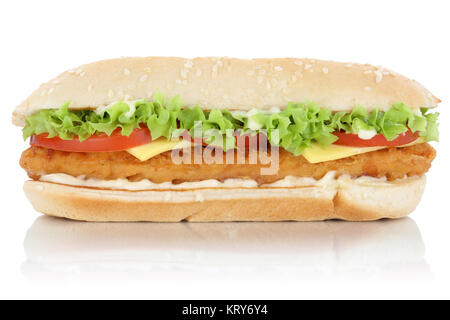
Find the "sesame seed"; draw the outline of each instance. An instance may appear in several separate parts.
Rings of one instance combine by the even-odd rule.
[[[84,71],[81,69],[77,69],[75,72],[75,74],[79,75]]]
[[[249,70],[247,74],[250,76],[253,76],[254,74],[254,70]]]
[[[193,64],[193,61],[192,60],[188,60],[184,65],[185,68],[192,68]]]
[[[176,82],[176,84],[181,84],[181,80],[178,79],[174,82]]]
[[[140,79],[141,82],[145,82],[148,78],[148,75],[143,75]]]
[[[146,73],[150,73],[151,72],[151,68],[149,67],[145,67],[144,70]]]
[[[45,90],[43,90],[40,95],[41,97],[45,95],[46,95],[47,91]]]
[[[93,85],[91,84],[89,85],[87,90],[89,91],[87,92],[91,92],[93,88]]]
[[[59,84],[60,82],[60,81],[56,79],[57,80],[55,80],[51,83],[55,84]]]
[[[284,69],[280,66],[275,66],[274,69],[276,71],[281,71]]]
[[[187,84],[187,80],[183,80],[182,83],[182,84],[186,85]]]
[[[73,69],[71,69],[66,72],[70,73],[75,73],[75,70]]]
[[[346,66],[345,67],[349,68],[353,66],[353,64],[352,63],[348,63],[344,65]]]
[[[322,67],[322,70],[324,74],[328,74],[329,72],[328,68],[324,67],[323,69]]]
[[[184,69],[182,69],[180,73],[182,78],[187,78],[187,75],[188,71]]]
[[[312,66],[311,64],[306,64],[304,68],[306,70],[310,69]]]
[[[266,87],[268,90],[271,89],[271,85],[269,81],[266,83]]]
[[[385,71],[383,71],[383,75],[389,75],[390,73],[391,72]]]
[[[260,74],[258,75],[263,75],[267,72],[263,69],[262,69],[261,70],[260,69],[258,73]]]
[[[79,76],[82,77],[87,73],[83,71],[83,72],[80,73]]]
[[[260,84],[263,82],[263,78],[260,76],[258,76],[257,79],[257,83]]]
[[[47,95],[51,95],[54,91],[54,88],[53,87],[49,89],[47,93]]]
[[[314,70],[312,67],[310,70],[311,74]]]
[[[367,86],[363,89],[366,91],[370,91],[373,89],[371,87]]]
[[[364,71],[364,74],[371,74],[372,72],[372,70],[368,70]]]
[[[310,60],[311,63],[315,63],[317,61],[313,59]]]
[[[297,78],[294,74],[292,77],[292,81],[295,82],[297,81]]]
[[[127,94],[125,94],[124,99],[126,101],[127,101],[131,100],[131,96]]]
[[[217,65],[221,67],[222,65],[223,67],[223,62],[220,60],[218,60],[217,63]]]
[[[125,76],[129,76],[130,74],[131,73],[129,69],[125,68],[123,71]]]
[[[376,79],[376,83],[380,83],[382,80],[382,74],[377,74]]]
[[[111,98],[115,95],[114,94],[113,90],[109,89],[108,92],[108,97]]]
[[[299,66],[302,66],[303,64],[303,62],[301,61],[294,61],[294,65],[295,64]]]
[[[383,75],[383,71],[384,71],[382,67],[377,67],[379,68],[375,71],[374,72],[376,76],[376,80],[375,78],[376,83],[380,83],[382,81]]]
[[[202,72],[201,69],[197,69],[196,74],[197,76],[201,76]]]

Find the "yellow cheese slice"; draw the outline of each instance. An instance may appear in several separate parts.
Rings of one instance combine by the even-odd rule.
[[[164,152],[176,149],[181,149],[191,145],[192,142],[181,139],[177,141],[172,141],[163,137],[155,140],[147,144],[139,146],[126,150],[128,152],[137,158],[141,161],[145,161],[155,156]]]
[[[328,146],[324,148],[317,143],[313,143],[311,147],[306,149],[302,155],[311,163],[316,163],[340,159],[348,157],[359,154],[361,154],[387,148],[382,146],[378,147],[354,147],[342,146],[333,144]],[[405,147],[425,142],[423,138],[418,138],[418,139],[408,144],[397,147]]]
[[[378,147],[352,147],[336,145],[332,144],[324,148],[317,143],[314,143],[304,151],[303,156],[311,163],[316,163],[340,159],[356,155],[387,148],[382,146]],[[181,139],[178,141],[174,141],[164,138],[160,138],[147,144],[126,150],[141,161],[145,161],[157,155],[167,151],[184,148],[189,146],[193,143]],[[415,141],[405,145],[399,146],[400,147],[405,147],[425,142],[423,138],[420,138]]]
[[[327,161],[335,160],[348,157],[359,154],[365,153],[382,149],[387,147],[352,147],[336,145],[332,144],[324,148],[318,143],[313,143],[310,148],[308,148],[304,151],[303,156],[311,163],[317,163]]]

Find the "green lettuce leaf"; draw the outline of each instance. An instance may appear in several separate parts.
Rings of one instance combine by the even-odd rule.
[[[420,114],[415,113],[407,106],[401,103],[395,104],[386,111],[375,110],[369,113],[361,106],[357,106],[350,112],[333,112],[328,109],[319,107],[313,102],[295,103],[290,101],[284,110],[277,112],[269,112],[254,110],[243,112],[214,109],[206,111],[198,107],[185,108],[183,102],[179,96],[166,100],[163,94],[157,92],[151,101],[144,100],[133,103],[120,101],[101,111],[85,110],[69,110],[69,102],[57,109],[44,109],[28,117],[23,132],[24,140],[35,134],[48,133],[48,137],[59,137],[66,140],[77,138],[82,141],[97,133],[105,133],[110,136],[115,130],[120,129],[122,135],[127,136],[135,129],[145,124],[150,129],[153,140],[161,137],[170,138],[177,137],[187,130],[192,137],[197,131],[204,137],[207,143],[221,147],[225,150],[237,147],[232,133],[237,131],[241,134],[255,135],[262,132],[267,136],[271,144],[282,147],[295,155],[299,155],[314,142],[326,147],[338,139],[332,132],[339,131],[356,134],[361,130],[374,131],[385,136],[388,140],[392,140],[409,128],[413,132],[417,132],[427,141],[437,141],[439,137],[438,126],[438,113],[428,113],[428,109],[422,109]]]

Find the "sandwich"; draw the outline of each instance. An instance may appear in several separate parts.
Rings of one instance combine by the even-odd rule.
[[[161,222],[196,221],[304,221],[337,219],[353,221],[365,221],[406,216],[415,209],[424,191],[425,177],[436,152],[428,142],[438,140],[438,113],[432,111],[441,101],[418,83],[383,67],[307,59],[282,59],[182,58],[148,57],[105,60],[70,69],[42,85],[13,111],[13,123],[23,127],[23,137],[30,140],[30,147],[22,153],[20,164],[31,179],[24,184],[25,193],[35,209],[47,215],[85,221],[157,221]]]

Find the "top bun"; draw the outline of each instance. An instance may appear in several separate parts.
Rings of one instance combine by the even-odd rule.
[[[24,126],[26,117],[42,109],[58,107],[71,100],[70,109],[98,108],[122,100],[150,99],[158,89],[168,98],[179,94],[187,107],[197,105],[204,109],[215,108],[246,111],[254,108],[265,110],[275,107],[282,109],[291,101],[297,102],[312,101],[323,107],[329,108],[335,111],[350,111],[357,105],[361,105],[370,111],[377,107],[381,110],[386,110],[395,103],[402,102],[414,109],[435,107],[440,101],[417,82],[383,68],[367,65],[305,59],[286,58],[245,60],[230,58],[200,58],[190,59],[167,57],[149,57],[145,58],[122,58],[95,62],[64,72],[57,77],[42,85],[13,111],[13,123]]]

